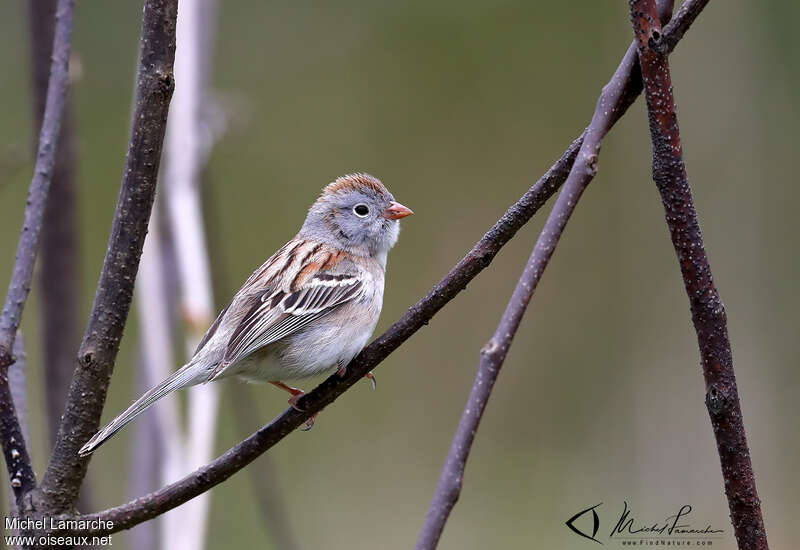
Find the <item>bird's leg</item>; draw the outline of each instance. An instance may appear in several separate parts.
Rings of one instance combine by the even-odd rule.
[[[291,396],[287,402],[295,409],[300,412],[304,412],[304,410],[297,405],[299,398],[306,394],[304,391],[298,388],[295,388],[284,383],[279,381],[270,381],[271,384],[291,394]]]
[[[295,388],[279,381],[270,381],[271,384],[291,394],[291,397],[287,400],[291,407],[300,412],[306,412],[297,405],[298,401],[305,393],[304,391],[298,388]],[[314,423],[317,415],[315,414],[306,421],[304,431],[310,430]]]
[[[377,385],[376,378],[372,372],[368,372],[365,376],[372,384],[373,389],[376,389]],[[347,364],[343,364],[339,363],[339,367],[336,372],[339,377],[344,377],[346,373]]]

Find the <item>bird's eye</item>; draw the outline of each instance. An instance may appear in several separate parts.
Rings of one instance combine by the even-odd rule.
[[[353,208],[353,212],[358,216],[361,217],[366,217],[369,213],[369,208],[366,204],[360,203]]]

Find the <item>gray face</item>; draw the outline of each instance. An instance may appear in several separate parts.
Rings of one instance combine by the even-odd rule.
[[[311,209],[302,230],[355,254],[383,258],[391,247],[396,243],[399,232],[399,220],[386,218],[385,213],[394,200],[391,194],[375,192],[371,190],[349,190],[321,198]]]

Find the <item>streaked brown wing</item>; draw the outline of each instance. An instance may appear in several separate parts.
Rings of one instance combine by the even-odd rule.
[[[287,293],[282,290],[268,292],[256,297],[248,312],[242,319],[232,335],[227,347],[223,360],[211,375],[210,379],[217,377],[229,366],[235,363],[257,350],[299,330],[315,320],[331,312],[343,304],[357,298],[363,290],[363,281],[355,275],[344,274],[334,275],[320,273],[308,278],[302,287],[295,291]]]
[[[274,287],[273,282],[278,274],[287,262],[290,263],[295,260],[293,255],[296,250],[302,246],[302,241],[293,239],[288,242],[263,263],[259,268],[255,270],[242,286],[239,293],[245,292],[249,288],[257,284],[266,290]],[[233,300],[220,312],[199,343],[194,353],[197,354],[215,334],[223,318],[233,303]]]

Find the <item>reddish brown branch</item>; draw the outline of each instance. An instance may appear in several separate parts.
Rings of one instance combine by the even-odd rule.
[[[0,321],[0,438],[12,488],[18,503],[24,495],[35,487],[35,478],[8,384],[8,368],[13,362],[13,352],[14,342],[30,287],[39,241],[43,217],[53,173],[56,156],[56,146],[59,136],[68,80],[68,63],[71,46],[72,18],[74,0],[59,0],[56,16],[56,29],[53,43],[48,90],[34,173],[31,183],[11,281]]]
[[[130,139],[121,188],[105,258],[89,321],[75,363],[75,369],[55,447],[34,503],[38,514],[72,512],[89,460],[78,456],[78,449],[97,430],[105,401],[109,382],[130,306],[136,274],[153,202],[169,104],[174,87],[173,70],[177,0],[146,0],[144,9],[136,94]]]
[[[766,550],[768,545],[742,418],[728,333],[725,309],[715,286],[705,250],[683,158],[668,60],[655,45],[664,40],[653,0],[630,0],[631,19],[637,43],[644,82],[653,150],[653,176],[662,200],[671,237],[679,262],[698,340],[706,389],[706,403],[716,440],[734,532],[741,550]]]

